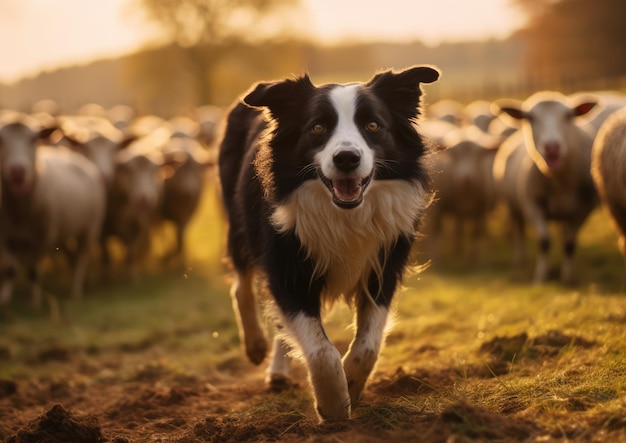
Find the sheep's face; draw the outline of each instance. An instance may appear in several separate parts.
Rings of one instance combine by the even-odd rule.
[[[537,104],[527,113],[524,122],[525,137],[527,141],[526,145],[532,158],[542,172],[547,173],[561,169],[570,149],[568,141],[569,128],[574,125],[574,114],[570,108],[558,101],[545,101]]]
[[[118,196],[121,196],[130,205],[137,208],[138,210],[150,213],[157,209],[161,195],[163,183],[163,179],[161,175],[161,164],[147,156],[141,155],[136,155],[129,158],[119,159],[116,165],[115,178],[114,185]]]
[[[36,175],[36,149],[40,140],[44,135],[41,131],[33,129],[26,124],[18,123],[11,123],[4,126],[0,129],[0,159],[2,183],[10,193],[17,196],[24,195],[30,192],[34,184]]]
[[[452,166],[451,170],[453,183],[458,189],[470,192],[483,185],[484,180],[483,173],[485,168],[483,165],[494,150],[489,150],[481,146],[474,142],[465,140],[447,149],[447,152],[450,156],[452,160]]]
[[[115,157],[120,145],[116,142],[108,139],[109,138],[98,136],[80,145],[79,150],[97,166],[97,167],[109,187],[114,178],[115,170]]]

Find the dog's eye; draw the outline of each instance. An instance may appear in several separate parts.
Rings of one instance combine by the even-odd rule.
[[[322,134],[326,132],[326,127],[321,124],[315,124],[311,129],[312,133],[318,135]]]
[[[380,124],[378,122],[374,121],[371,121],[366,124],[366,130],[370,132],[378,132],[380,128]]]

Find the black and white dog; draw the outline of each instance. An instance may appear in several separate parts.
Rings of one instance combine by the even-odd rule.
[[[388,71],[377,74],[368,83],[313,85],[308,76],[270,83],[258,83],[229,113],[219,159],[223,197],[229,220],[228,249],[235,275],[231,293],[247,355],[257,365],[267,356],[267,340],[260,324],[253,286],[255,273],[261,277],[275,304],[283,333],[275,338],[273,358],[268,373],[270,382],[276,385],[289,380],[287,354],[291,346],[299,351],[306,362],[318,412],[322,420],[346,419],[359,399],[380,352],[390,305],[407,265],[418,219],[430,199],[427,174],[422,163],[425,146],[415,127],[420,114],[421,84],[438,80],[439,72],[431,66],[415,66],[399,72]],[[321,319],[321,311],[325,304],[343,297],[356,308],[356,335],[343,359],[325,333]]]

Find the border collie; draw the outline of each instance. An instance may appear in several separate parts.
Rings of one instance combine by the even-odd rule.
[[[273,359],[267,372],[271,387],[289,383],[287,355],[292,347],[300,352],[306,363],[320,420],[347,419],[359,398],[378,358],[391,302],[407,265],[417,223],[430,198],[428,179],[422,160],[426,147],[415,126],[420,115],[421,84],[438,80],[439,71],[429,66],[415,66],[399,72],[389,71],[379,73],[366,83],[313,85],[308,75],[281,81],[257,84],[230,110],[219,156],[220,176],[224,201],[229,221],[228,252],[235,273],[231,293],[246,354],[253,363],[260,364],[267,354],[268,346],[259,318],[254,290],[256,274],[261,277],[265,289],[272,297],[282,332],[274,341]],[[321,321],[322,307],[341,297],[356,308],[356,335],[343,359],[326,334]]]

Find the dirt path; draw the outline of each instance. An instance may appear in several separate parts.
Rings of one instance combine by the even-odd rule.
[[[168,442],[189,443],[193,442],[300,441],[366,442],[399,441],[446,442],[451,435],[466,425],[467,417],[474,419],[474,436],[486,439],[523,441],[539,431],[532,423],[509,416],[493,413],[463,404],[452,404],[439,413],[417,410],[405,396],[427,394],[452,386],[457,377],[454,373],[422,370],[408,374],[401,370],[377,373],[368,388],[362,405],[354,411],[354,418],[347,422],[317,425],[303,370],[297,368],[296,375],[302,383],[283,393],[269,393],[263,382],[263,370],[239,364],[206,378],[173,373],[157,365],[147,367],[130,380],[121,380],[110,367],[83,367],[78,362],[70,375],[36,380],[0,381],[0,439],[9,443],[60,442]]]

